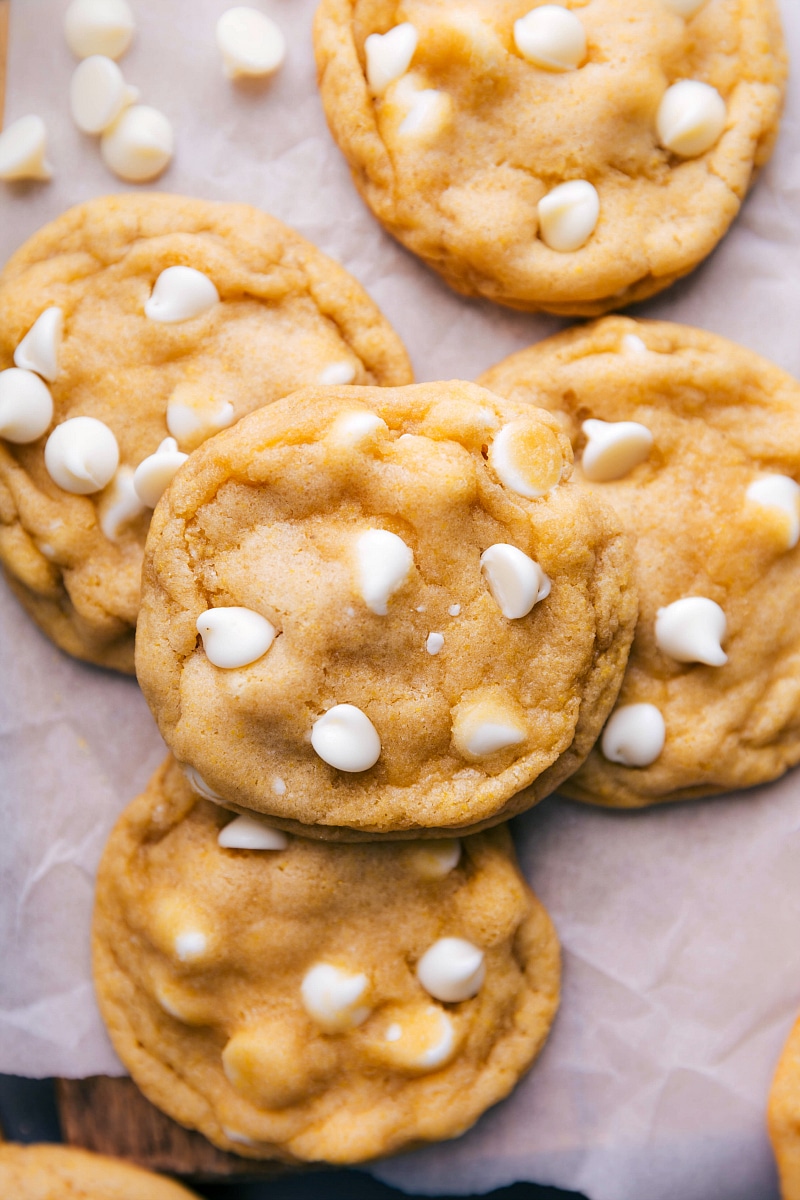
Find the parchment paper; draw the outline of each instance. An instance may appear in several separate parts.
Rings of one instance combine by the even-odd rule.
[[[377,1165],[374,1174],[409,1191],[465,1193],[526,1179],[580,1190],[597,1200],[776,1200],[777,1190],[762,1116],[772,1069],[800,1002],[800,775],[793,773],[776,785],[734,797],[636,814],[612,814],[552,799],[515,823],[523,867],[555,919],[565,949],[562,1010],[543,1056],[512,1097],[460,1140]],[[120,1073],[95,1008],[90,981],[88,938],[94,870],[111,826],[126,802],[141,789],[165,751],[135,683],[72,661],[50,646],[0,586],[0,771],[0,1070],[33,1076]],[[291,48],[284,71],[267,87],[236,88],[223,78],[213,36],[215,21],[232,0],[131,0],[139,22],[136,44],[121,62],[127,79],[173,120],[179,142],[175,162],[157,186],[165,190],[255,203],[283,219],[340,260],[362,281],[406,341],[419,379],[472,377],[499,359],[560,327],[554,319],[519,315],[457,298],[383,234],[359,200],[324,122],[314,83],[309,31],[316,0],[250,0],[281,23]],[[800,376],[800,95],[793,83],[778,149],[734,229],[711,260],[688,280],[639,312],[693,323],[740,341]],[[6,121],[37,111],[47,120],[57,177],[51,185],[0,185],[0,260],[36,229],[74,202],[122,188],[101,163],[97,143],[74,130],[66,102],[73,62],[60,33],[65,0],[13,0]],[[800,3],[784,0],[789,45],[800,53]]]

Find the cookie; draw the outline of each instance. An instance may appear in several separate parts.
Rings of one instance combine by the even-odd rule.
[[[108,196],[74,208],[40,231],[13,256],[0,277],[0,555],[13,589],[38,624],[63,650],[92,662],[132,673],[143,547],[153,506],[165,482],[193,448],[249,411],[309,383],[404,384],[412,377],[403,347],[372,301],[346,272],[277,220],[250,207],[157,194]]]
[[[800,548],[800,384],[753,353],[712,334],[672,324],[609,318],[557,336],[506,360],[483,376],[483,383],[518,403],[527,400],[556,414],[573,443],[576,476],[611,503],[635,538],[641,616],[616,709],[586,763],[561,790],[578,799],[621,808],[686,799],[757,785],[776,778],[800,760]]]
[[[315,42],[321,96],[331,131],[350,166],[357,189],[384,227],[458,292],[487,298],[517,308],[591,317],[651,296],[689,272],[711,252],[733,222],[757,169],[768,160],[776,137],[786,83],[786,57],[775,0],[570,0],[557,6],[525,0],[473,0],[468,4],[434,0],[323,0],[316,19]]]
[[[629,545],[608,505],[571,481],[571,446],[554,419],[524,403],[509,403],[470,383],[453,382],[394,389],[306,389],[251,415],[195,452],[158,504],[147,543],[136,657],[138,679],[166,741],[201,793],[235,808],[269,814],[281,827],[314,837],[415,836],[453,830],[474,832],[535,804],[580,764],[603,725],[620,683],[637,612]]]
[[[178,1184],[125,1162],[67,1146],[38,1144],[30,1145],[2,1144],[0,1148],[0,1194],[7,1200],[84,1200],[197,1200],[194,1195]]]
[[[781,1200],[800,1200],[800,1020],[794,1026],[782,1052],[769,1094],[768,1113],[768,1128],[780,1180]]]
[[[98,877],[94,930],[94,974],[99,1003],[115,1049],[149,1101],[220,1147],[248,1157],[353,1163],[462,1133],[489,1107],[507,1094],[541,1049],[556,1012],[559,989],[559,949],[549,917],[521,878],[505,826],[466,839],[334,846],[286,835],[257,817],[236,817],[194,794],[174,761],[169,759],[117,824],[106,849]]]

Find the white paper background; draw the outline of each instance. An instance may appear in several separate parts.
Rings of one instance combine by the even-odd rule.
[[[776,1200],[777,1190],[762,1116],[771,1073],[800,1001],[800,774],[769,788],[733,798],[637,814],[612,814],[552,800],[516,823],[523,866],[556,921],[564,946],[564,995],[554,1032],[533,1073],[465,1138],[375,1166],[375,1175],[411,1191],[465,1193],[526,1179],[583,1191],[596,1200]],[[118,1073],[120,1069],[99,1022],[91,991],[88,938],[94,870],[115,816],[145,783],[164,751],[135,683],[66,659],[42,637],[0,585],[0,772],[0,1070],[28,1075]],[[129,81],[174,121],[179,145],[175,162],[157,187],[209,198],[249,201],[282,218],[342,262],[360,279],[407,342],[419,380],[474,376],[509,353],[557,329],[558,321],[510,313],[456,297],[386,237],[364,209],[326,129],[315,88],[309,31],[316,0],[250,0],[278,20],[289,37],[290,57],[280,76],[264,89],[235,89],[220,75],[213,25],[232,0],[132,0],[140,32],[122,65]],[[800,376],[800,95],[793,83],[778,150],[733,231],[710,261],[687,281],[639,311],[703,326],[746,344]],[[59,29],[66,0],[13,0],[6,122],[35,111],[47,121],[57,177],[50,185],[0,185],[0,260],[69,205],[122,187],[103,167],[96,144],[71,126],[66,97],[73,64]],[[783,0],[789,44],[800,52],[800,3]]]

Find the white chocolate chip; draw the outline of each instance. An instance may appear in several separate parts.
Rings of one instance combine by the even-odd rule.
[[[122,56],[130,44],[135,30],[135,24],[132,12],[126,0],[73,0],[64,16],[64,31],[68,45],[77,58],[85,58],[91,55],[101,54],[116,59]]]
[[[197,618],[196,627],[202,639],[206,656],[213,665],[222,669],[236,669],[252,664],[264,656],[274,642],[277,631],[272,623],[259,614],[245,607],[229,606],[208,609]]]
[[[724,101],[717,90],[705,83],[693,80],[682,80],[668,88],[662,98],[657,115],[656,122],[659,141],[663,147],[682,157],[693,158],[703,154],[715,145],[723,131],[727,120],[727,109]]]
[[[687,663],[700,663],[715,667],[723,666],[729,658],[722,649],[721,644],[727,632],[727,621],[723,609],[712,600],[701,597],[686,597],[658,610],[655,625],[656,644],[663,653],[680,662]]]
[[[421,142],[429,142],[438,137],[448,123],[452,112],[452,101],[446,93],[435,89],[423,89],[415,91],[408,112],[398,128],[398,135],[405,138],[412,138]]]
[[[440,652],[444,645],[444,638],[442,634],[437,632],[430,632],[426,640],[426,650],[431,655],[436,655]]]
[[[273,792],[277,795],[284,795],[287,789],[285,781],[280,777],[273,777],[272,786]]]
[[[320,962],[309,970],[302,981],[301,992],[303,1004],[309,1016],[327,1032],[343,1032],[361,1025],[372,1011],[369,1007],[360,1004],[370,982],[365,974],[350,974],[330,964]]]
[[[469,730],[464,738],[464,745],[467,752],[474,757],[482,757],[514,745],[519,744],[525,740],[525,731],[514,725],[502,722],[487,720],[480,722],[476,722],[473,728]]]
[[[171,160],[174,152],[174,136],[171,124],[165,115],[150,106],[134,105],[123,110],[119,117],[104,131],[101,141],[101,154],[108,168],[123,180],[136,183],[154,180],[164,171]]]
[[[492,596],[504,616],[509,619],[519,619],[527,615],[538,602],[550,595],[551,581],[539,565],[514,545],[499,543],[488,548],[480,557],[481,568]]]
[[[389,598],[404,585],[413,566],[413,553],[402,539],[389,531],[380,529],[371,529],[359,536],[356,545],[360,593],[370,611],[379,615],[387,615]]]
[[[479,759],[524,742],[527,737],[527,731],[518,714],[504,695],[483,695],[461,702],[456,708],[452,728],[453,742],[459,754],[469,759]]]
[[[318,384],[325,386],[348,385],[352,383],[356,375],[356,368],[353,363],[344,360],[337,362],[331,363],[320,372],[317,380]],[[374,414],[364,413],[364,416],[374,416]],[[375,417],[378,422],[380,418]]]
[[[133,483],[137,494],[144,505],[154,509],[161,496],[181,466],[189,456],[179,451],[174,438],[166,438],[160,444],[157,450],[141,462],[135,470]]]
[[[456,868],[461,858],[462,849],[461,842],[457,839],[443,839],[420,843],[413,848],[410,857],[414,870],[421,878],[431,881],[443,878]]]
[[[283,831],[273,828],[260,819],[249,815],[242,815],[237,817],[222,829],[218,836],[218,843],[221,847],[233,849],[281,851],[288,846],[288,837]]]
[[[351,704],[339,704],[334,706],[315,722],[312,728],[311,739],[312,747],[321,759],[334,768],[351,773],[367,770],[377,762],[381,752],[380,738],[374,725],[363,711]]]
[[[47,384],[35,373],[15,367],[0,371],[0,437],[16,444],[25,444],[35,441],[45,433],[53,419],[53,400]]]
[[[111,58],[100,55],[93,55],[82,62],[74,71],[70,86],[70,104],[73,120],[81,131],[88,134],[100,134],[115,120],[126,106],[134,103],[139,97],[138,89],[127,86],[119,68]]]
[[[553,71],[569,71],[579,67],[586,57],[586,34],[582,23],[577,14],[553,4],[547,4],[533,10],[514,23],[514,39],[516,47],[521,55],[536,66]]]
[[[653,436],[650,430],[641,423],[629,421],[611,422],[595,419],[583,421],[582,428],[588,439],[582,458],[583,473],[588,480],[595,482],[608,482],[622,478],[647,458],[653,444]]]
[[[190,962],[198,960],[205,955],[208,945],[206,935],[196,930],[184,930],[175,937],[174,947],[177,958],[182,962]]]
[[[351,449],[363,441],[372,440],[377,431],[388,432],[388,427],[384,421],[374,413],[367,410],[357,410],[352,412],[346,412],[339,415],[334,422],[330,432],[331,439],[340,445]]]
[[[485,979],[484,953],[466,939],[447,937],[438,940],[424,953],[417,966],[417,978],[425,990],[436,999],[450,1003],[460,1002],[472,998],[477,994]]]
[[[625,352],[635,354],[647,353],[648,349],[644,341],[639,336],[632,334],[625,334],[622,340],[622,347]]]
[[[284,62],[286,54],[286,43],[283,33],[276,23],[263,13],[250,7],[238,6],[227,11],[220,18],[216,27],[216,40],[222,56],[224,72],[229,79],[236,79],[242,77],[260,78],[273,74]]]
[[[136,492],[134,481],[134,470],[128,466],[120,466],[117,471],[103,499],[99,514],[101,528],[105,537],[113,541],[118,539],[122,529],[145,511],[145,506]]]
[[[235,1130],[225,1126],[221,1126],[223,1134],[229,1141],[235,1144],[239,1144],[254,1147],[259,1145],[260,1143],[254,1139]]]
[[[201,271],[185,266],[173,266],[162,271],[156,281],[151,295],[144,306],[145,315],[152,321],[167,324],[180,323],[194,318],[208,311],[221,301],[214,282]]]
[[[0,179],[8,181],[21,180],[36,180],[45,181],[52,178],[53,168],[46,158],[46,147],[47,137],[46,128],[42,118],[37,115],[28,115],[17,120],[0,133]]]
[[[526,498],[535,499],[547,494],[560,480],[564,464],[557,437],[552,431],[538,424],[524,419],[520,419],[502,427],[495,436],[489,448],[489,463],[504,486]]]
[[[706,0],[662,0],[665,7],[679,15],[687,18],[693,16],[706,2]]]
[[[382,96],[391,83],[400,78],[409,68],[418,44],[418,32],[410,22],[404,22],[391,29],[385,34],[372,34],[367,37],[364,45],[367,79],[371,93],[376,96]]]
[[[57,379],[59,368],[59,353],[63,335],[64,315],[60,307],[52,306],[43,311],[15,350],[14,361],[17,367],[35,372],[51,383]]]
[[[394,1043],[401,1039],[403,1031],[401,1026],[395,1022],[388,1027],[385,1034],[385,1039],[387,1042]]]
[[[174,389],[167,404],[166,423],[170,433],[182,448],[190,451],[221,430],[230,426],[235,421],[235,411],[232,403],[218,398],[198,384],[183,382]]]
[[[786,548],[791,549],[795,547],[800,539],[800,486],[790,477],[770,473],[755,481],[748,487],[746,495],[749,500],[764,507],[776,509],[787,517]]]
[[[456,603],[449,606],[448,611],[449,615],[455,617],[459,616],[461,612],[461,605]]]
[[[65,491],[78,495],[86,495],[101,491],[111,482],[119,464],[119,448],[113,432],[102,422],[94,418],[83,416],[69,419],[56,427],[46,442],[44,454],[47,471],[54,482]]]
[[[589,240],[596,228],[600,212],[599,194],[593,184],[585,180],[572,180],[554,188],[541,199],[537,206],[541,238],[548,247],[558,252],[572,252],[578,250]]]
[[[438,1025],[438,1031],[435,1037],[427,1047],[415,1060],[415,1064],[422,1070],[433,1070],[443,1065],[450,1060],[455,1049],[455,1035],[452,1021],[448,1014],[442,1010],[434,1009],[431,1015]]]
[[[646,767],[655,762],[663,750],[666,734],[665,722],[659,710],[651,704],[642,703],[622,706],[613,713],[604,730],[601,743],[602,753],[607,760],[629,767]]]
[[[185,763],[179,763],[180,767],[192,790],[207,799],[215,803],[221,802],[222,797],[209,786],[195,768]]]

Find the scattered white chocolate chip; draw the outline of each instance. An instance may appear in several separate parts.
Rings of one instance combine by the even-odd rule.
[[[144,307],[145,315],[151,320],[166,324],[180,323],[203,314],[220,302],[220,297],[214,282],[201,271],[185,266],[175,266],[164,269],[156,280],[152,293]]]
[[[39,115],[27,115],[15,121],[0,133],[0,179],[8,181],[21,180],[49,180],[53,173],[52,167],[46,159],[46,146],[47,136],[45,124]]]
[[[376,96],[382,96],[391,83],[400,78],[409,68],[418,44],[418,32],[410,22],[405,22],[396,26],[383,35],[373,33],[367,37],[364,44],[367,80],[371,93]]]
[[[670,10],[683,17],[692,17],[706,2],[706,0],[662,0],[665,6]]]
[[[42,312],[14,352],[14,362],[17,367],[35,372],[51,383],[57,379],[59,367],[58,358],[63,335],[64,316],[60,307],[50,306]]]
[[[437,632],[430,632],[426,640],[426,650],[431,655],[436,655],[440,652],[444,645],[444,638],[442,634]]]
[[[272,781],[272,790],[277,795],[284,795],[287,789],[285,781],[281,777],[275,776]]]
[[[586,34],[581,20],[575,13],[554,4],[546,4],[531,11],[514,23],[514,41],[517,49],[524,58],[535,65],[551,71],[569,71],[579,67],[586,57]]]
[[[793,549],[800,539],[800,486],[790,477],[771,473],[753,482],[747,489],[747,499],[764,507],[776,509],[787,517],[786,549]]]
[[[54,482],[65,491],[78,495],[86,495],[101,491],[111,482],[119,464],[119,448],[114,434],[103,422],[91,417],[82,416],[66,420],[55,428],[46,442],[44,454],[47,471]]]
[[[331,363],[320,372],[316,383],[324,386],[347,385],[352,383],[356,375],[356,367],[352,362],[342,361]],[[374,414],[363,413],[367,416],[374,416]],[[378,422],[380,418],[375,417]]]
[[[399,1020],[391,1022],[386,1029],[383,1038],[384,1046],[381,1058],[388,1061],[396,1069],[418,1072],[426,1072],[436,1070],[451,1059],[456,1049],[456,1035],[454,1025],[448,1013],[437,1006],[429,1004],[398,1011]]]
[[[448,607],[448,614],[451,616],[456,617],[460,615],[461,611],[461,605],[456,603],[453,604]]]
[[[339,704],[334,706],[315,722],[312,728],[311,739],[312,747],[320,758],[330,766],[346,772],[355,773],[370,769],[377,761],[381,752],[380,738],[374,725],[363,711],[351,704]]]
[[[495,436],[489,448],[489,463],[504,486],[524,497],[534,499],[545,495],[558,484],[562,474],[564,461],[556,434],[545,426],[524,419],[520,419],[502,427]]]
[[[35,441],[45,433],[53,419],[53,400],[47,384],[32,371],[13,367],[0,372],[0,437],[16,444],[25,444]]]
[[[514,545],[499,543],[488,548],[480,557],[481,569],[486,579],[491,595],[505,617],[509,619],[518,619],[527,615],[538,602],[550,595],[551,581],[539,565]]]
[[[179,763],[180,767],[192,790],[207,799],[215,803],[221,802],[222,797],[210,787],[195,768],[185,763]]]
[[[357,410],[352,412],[346,412],[339,415],[334,422],[329,435],[333,441],[344,447],[352,448],[365,441],[373,438],[378,431],[388,432],[388,425],[376,414],[366,410]]]
[[[484,953],[466,939],[447,937],[438,940],[424,954],[417,965],[417,978],[425,990],[436,999],[451,1003],[459,1002],[472,998],[477,994],[485,979]]]
[[[446,93],[435,89],[422,89],[414,91],[409,110],[398,128],[398,135],[405,138],[413,138],[422,142],[431,141],[439,135],[448,123],[452,112],[452,101]]]
[[[403,1033],[402,1028],[398,1023],[394,1022],[387,1029],[385,1035],[385,1040],[391,1043],[396,1042],[401,1039]]]
[[[502,696],[485,695],[460,703],[455,711],[452,730],[453,742],[458,752],[465,758],[478,759],[524,742],[527,736],[527,731],[516,712]]]
[[[431,881],[443,878],[456,868],[461,858],[462,847],[459,839],[442,839],[428,842],[422,842],[413,847],[410,856],[414,871],[422,878]]]
[[[641,423],[629,421],[609,422],[597,419],[583,421],[582,428],[588,439],[582,458],[583,473],[588,480],[595,482],[608,482],[622,478],[647,458],[653,444],[653,436],[650,430]]]
[[[164,491],[180,467],[189,456],[179,451],[175,439],[170,437],[163,440],[156,451],[141,462],[135,470],[133,482],[136,493],[143,504],[151,508],[155,507]]]
[[[370,529],[359,536],[356,545],[360,594],[371,611],[378,615],[386,615],[388,611],[388,600],[406,581],[413,565],[413,552],[402,539],[389,531],[381,529]]]
[[[133,15],[126,0],[73,0],[66,12],[64,19],[64,31],[68,45],[77,58],[100,54],[115,59],[121,57],[131,43],[135,28]]]
[[[123,528],[145,511],[145,506],[136,491],[134,481],[134,472],[131,467],[123,465],[119,467],[102,501],[99,512],[100,526],[105,537],[113,541],[118,539]]]
[[[622,706],[613,713],[604,730],[601,743],[602,753],[607,760],[630,767],[645,767],[651,765],[660,755],[665,744],[666,730],[663,716],[655,706],[645,703]]]
[[[260,1143],[254,1139],[235,1130],[225,1126],[221,1126],[223,1135],[232,1143],[244,1145],[252,1147],[258,1146]]]
[[[301,985],[301,993],[303,1004],[309,1016],[327,1032],[342,1032],[356,1027],[363,1023],[370,1014],[371,1008],[359,1004],[367,989],[369,981],[365,974],[350,974],[330,964],[320,963],[311,968],[306,974]]]
[[[537,207],[538,212],[540,236],[548,248],[561,252],[572,252],[581,248],[595,231],[600,213],[599,195],[593,184],[585,180],[572,180],[555,187],[540,200]]]
[[[177,385],[168,402],[166,416],[167,428],[176,442],[190,451],[221,430],[230,426],[235,420],[234,405],[229,401],[216,401],[195,385],[186,383]]]
[[[625,352],[635,354],[647,353],[648,349],[644,341],[639,336],[632,334],[625,334],[622,340],[622,347]]]
[[[656,122],[659,141],[663,147],[682,157],[694,158],[708,151],[718,140],[724,129],[727,118],[726,104],[716,89],[705,83],[693,80],[682,80],[669,87],[662,98],[657,115]]]
[[[283,831],[273,828],[260,819],[249,815],[241,815],[225,826],[218,835],[218,843],[221,847],[233,849],[278,851],[286,848],[288,844],[288,837]]]
[[[250,7],[238,6],[227,11],[219,18],[216,28],[216,40],[223,59],[223,68],[227,78],[234,79],[242,77],[260,78],[273,74],[284,62],[286,54],[286,43],[283,33],[276,23],[263,13]]]
[[[70,104],[73,120],[81,131],[88,134],[100,134],[115,120],[126,106],[134,103],[139,97],[138,88],[128,87],[118,66],[111,58],[100,55],[93,55],[82,62],[74,71],[70,86]]]
[[[727,623],[724,611],[715,601],[701,597],[686,597],[658,610],[655,625],[655,635],[658,648],[669,657],[684,663],[700,663],[715,667],[723,666],[728,660],[728,655],[720,648],[727,631]]]
[[[172,127],[167,117],[156,109],[145,105],[134,105],[123,110],[119,117],[103,132],[101,140],[101,154],[108,167],[121,179],[134,183],[152,181],[164,171],[171,160],[174,152],[174,136]]]
[[[229,606],[208,609],[197,618],[196,626],[202,640],[206,656],[213,665],[222,669],[236,669],[252,664],[258,660],[269,650],[275,639],[277,631],[272,623],[259,614],[245,607]]]
[[[181,962],[190,962],[198,960],[205,955],[208,945],[207,939],[204,933],[196,930],[184,930],[175,937],[174,947],[176,955]]]

